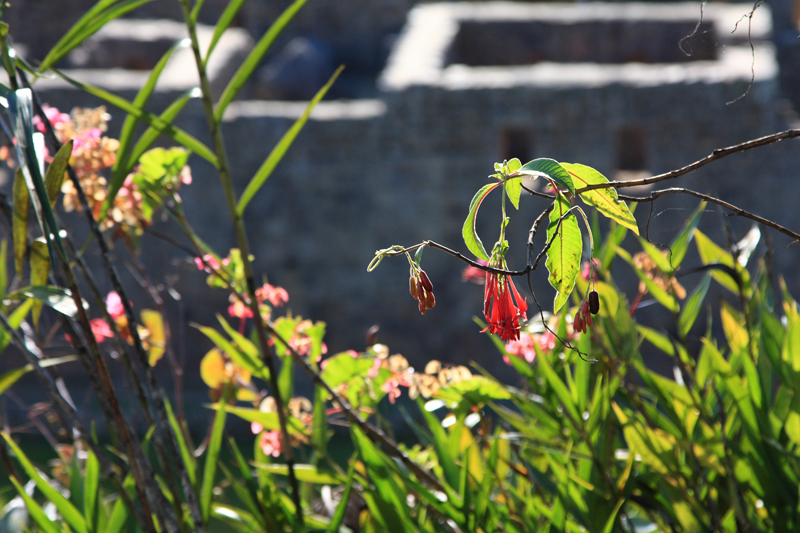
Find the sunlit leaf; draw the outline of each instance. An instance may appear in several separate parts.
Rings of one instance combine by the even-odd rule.
[[[314,108],[323,98],[344,68],[340,66],[309,103],[304,112],[274,147],[264,162],[251,179],[241,196],[237,205],[237,211],[239,215],[243,214],[247,205],[264,184],[293,142],[305,124]]]
[[[34,298],[43,302],[54,310],[71,318],[77,319],[77,309],[70,290],[51,286],[32,286],[18,290],[6,295],[4,299],[13,300],[20,300],[24,298]]]
[[[710,284],[711,277],[710,273],[706,273],[702,278],[698,285],[686,301],[679,317],[678,326],[680,336],[685,338],[688,334],[698,315],[701,308]]]
[[[701,216],[704,211],[707,203],[702,200],[698,206],[684,225],[681,231],[672,242],[670,246],[670,263],[676,270],[682,262],[688,249],[688,246],[694,238],[694,233]]]
[[[52,209],[54,208],[58,198],[67,170],[73,147],[73,141],[71,140],[60,148],[54,157],[47,171],[45,179],[45,185]]]
[[[517,173],[534,177],[534,179],[540,177],[551,179],[558,185],[567,189],[571,194],[575,195],[575,187],[572,178],[567,170],[559,163],[553,159],[543,158],[538,158],[527,163],[520,168]]]
[[[464,223],[462,230],[462,236],[468,249],[478,258],[488,261],[489,257],[477,232],[476,227],[476,218],[478,210],[482,202],[492,190],[501,185],[500,183],[491,183],[482,187],[475,195],[471,201],[468,215]]]
[[[696,245],[702,262],[705,265],[718,263],[734,269],[740,277],[745,295],[749,295],[751,291],[750,284],[750,277],[749,272],[734,261],[732,255],[720,247],[716,244],[697,228],[694,233]],[[715,268],[712,272],[712,277],[721,285],[735,294],[739,294],[739,287],[735,279],[728,273]]]
[[[510,178],[505,181],[505,190],[508,197],[516,209],[519,209],[519,201],[521,193],[522,187],[522,178]]]
[[[50,258],[46,241],[40,237],[35,240],[31,243],[30,256],[30,281],[32,286],[42,286],[47,285],[50,266]],[[34,325],[38,330],[38,322],[41,312],[43,304],[42,300],[38,300],[33,304],[32,315],[32,320]]]
[[[208,450],[206,454],[201,487],[199,496],[201,512],[205,523],[208,523],[211,507],[213,491],[215,484],[216,469],[220,451],[226,417],[226,398],[227,394],[223,393],[223,400],[219,403],[215,404],[216,413],[209,438]]]
[[[579,194],[580,198],[588,204],[595,207],[600,213],[621,225],[631,230],[639,236],[639,232],[637,222],[624,201],[619,199],[615,188],[604,188],[587,191]],[[582,164],[560,163],[569,173],[576,189],[582,188],[592,184],[608,183],[608,179],[595,169]]]
[[[30,193],[21,169],[17,168],[15,175],[13,187],[13,217],[12,228],[14,245],[15,265],[16,272],[19,279],[23,279],[23,268],[25,256],[27,249],[27,237],[29,216],[30,198]]]
[[[148,309],[143,309],[140,314],[142,323],[147,329],[149,333],[147,339],[148,345],[148,358],[150,366],[154,366],[162,357],[165,352],[166,340],[163,318],[160,312]]]
[[[308,464],[294,464],[294,471],[296,478],[300,481],[315,484],[321,484],[336,485],[340,484],[343,480],[340,476],[333,472],[323,471],[319,470],[316,466]],[[271,474],[284,475],[288,475],[288,466],[284,464],[264,463],[254,463],[256,468],[267,470]]]
[[[553,242],[547,252],[546,266],[550,275],[548,280],[557,292],[554,301],[554,313],[557,313],[567,300],[574,287],[576,278],[580,270],[580,264],[582,252],[582,241],[581,234],[576,217],[571,213],[562,218],[571,207],[569,201],[559,192],[549,216],[549,224],[547,230],[547,242]]]

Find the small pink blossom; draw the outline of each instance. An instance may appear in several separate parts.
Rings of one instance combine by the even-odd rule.
[[[123,304],[121,299],[119,295],[116,291],[110,291],[105,299],[106,308],[108,312],[112,319],[116,320],[121,317],[124,316],[125,312]]]
[[[220,264],[213,255],[209,254],[205,254],[202,259],[199,257],[195,257],[194,259],[197,266],[198,270],[203,270],[211,274],[212,269],[217,270],[220,268]]]
[[[391,404],[394,404],[396,399],[400,397],[401,393],[400,388],[401,383],[397,378],[393,377],[387,380],[382,386],[382,390],[387,393],[387,395]]]
[[[261,287],[255,290],[256,299],[260,302],[267,300],[275,307],[280,306],[288,302],[289,300],[288,292],[281,287],[273,286],[269,284],[265,284]]]
[[[264,430],[264,427],[258,422],[253,421],[252,423],[251,421],[251,432],[256,435],[260,433]]]
[[[90,320],[90,326],[93,334],[97,343],[102,343],[107,338],[113,338],[113,333],[108,323],[104,319],[100,318]]]
[[[462,282],[469,282],[480,285],[485,283],[486,272],[477,267],[469,265],[462,272]],[[485,266],[489,264],[484,260],[478,258],[477,263]]]
[[[592,259],[593,268],[590,268],[590,264],[588,261],[584,261],[582,265],[582,269],[580,274],[583,280],[589,281],[590,277],[595,278],[597,277],[597,270],[600,268],[601,264],[599,260],[595,258]]]
[[[505,345],[506,352],[519,358],[524,358],[528,363],[532,363],[536,356],[534,344],[537,340],[532,335],[526,332],[521,332],[519,340],[512,340]]]
[[[80,132],[74,140],[72,154],[76,154],[82,151],[90,151],[98,147],[100,143],[102,135],[102,131],[98,128],[90,128]]]
[[[265,456],[279,457],[282,452],[282,446],[281,435],[278,430],[272,430],[270,431],[265,431],[261,433],[259,445]]]
[[[46,117],[53,127],[60,123],[70,121],[70,117],[68,114],[60,112],[57,108],[44,104],[42,108]],[[33,123],[39,132],[44,133],[47,129],[39,116],[35,116],[33,119]]]
[[[238,318],[243,319],[251,318],[254,316],[252,310],[246,306],[235,296],[231,295],[228,300],[232,302],[231,303],[228,308],[228,312],[229,316]]]

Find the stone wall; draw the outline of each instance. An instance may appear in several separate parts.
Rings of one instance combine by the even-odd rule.
[[[460,231],[472,195],[485,181],[495,161],[515,156],[524,159],[547,157],[592,165],[610,177],[662,172],[685,165],[717,149],[783,128],[776,110],[777,64],[768,39],[771,27],[768,9],[761,7],[753,20],[755,78],[751,86],[751,53],[742,32],[729,33],[747,5],[707,5],[704,19],[716,33],[715,47],[700,60],[663,63],[561,63],[545,58],[528,65],[467,66],[448,54],[462,24],[538,21],[565,25],[612,20],[647,24],[697,21],[697,4],[616,4],[539,5],[458,3],[421,5],[412,10],[378,83],[379,98],[321,103],[280,165],[248,207],[246,217],[258,270],[289,291],[291,312],[329,323],[328,344],[332,351],[364,347],[364,332],[375,323],[381,326],[381,340],[416,364],[434,358],[461,363],[473,360],[502,374],[496,352],[471,319],[482,310],[482,288],[460,282],[461,262],[429,249],[422,263],[434,283],[438,306],[422,318],[407,290],[407,263],[401,258],[386,261],[371,275],[365,270],[376,249],[430,239],[464,252]],[[723,159],[674,184],[721,196],[734,204],[770,216],[789,228],[800,228],[800,211],[796,210],[798,141],[787,142]],[[236,101],[226,112],[224,127],[234,177],[240,193],[275,144],[306,107],[296,102]],[[182,252],[153,237],[145,237],[144,260],[156,279],[178,279],[183,298],[183,319],[211,325],[227,303],[223,293],[209,295],[203,276]],[[199,158],[192,158],[194,183],[181,191],[195,229],[222,254],[235,242],[213,170]],[[657,202],[650,233],[654,241],[667,242],[696,204],[683,196]],[[509,229],[511,268],[524,267],[524,244],[531,221],[546,206],[543,200],[526,196]],[[140,81],[133,72],[76,72],[131,99]],[[65,108],[91,99],[51,79],[37,85],[43,99]],[[189,105],[176,124],[207,142],[205,120],[199,105]],[[488,199],[478,225],[485,242],[493,242],[497,222],[494,209],[499,197]],[[797,253],[783,249],[785,238],[775,234],[775,269],[791,273]],[[188,331],[185,348],[191,369],[210,345],[200,335]],[[553,296],[543,267],[532,276],[533,289],[546,310]],[[180,87],[165,88],[157,95],[154,110],[194,83],[188,74]],[[703,229],[718,236],[721,217],[707,213]],[[202,397],[204,390],[187,370],[189,390]],[[750,229],[749,221],[731,220],[738,236]],[[114,110],[114,128],[120,126],[123,116]],[[411,1],[393,3],[399,14]],[[271,3],[256,20],[267,20]],[[636,280],[621,280],[632,291]],[[800,294],[800,279],[789,282]]]

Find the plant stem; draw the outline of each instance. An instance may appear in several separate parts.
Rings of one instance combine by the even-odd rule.
[[[279,392],[274,352],[270,345],[255,295],[255,284],[247,237],[243,220],[236,207],[236,198],[220,125],[215,118],[210,86],[199,46],[195,22],[192,16],[188,0],[180,0],[194,55],[201,86],[201,97],[214,147],[218,160],[218,171],[236,236],[237,242],[241,255],[246,283],[246,291],[249,308],[253,313],[256,330],[266,366],[270,374],[270,384],[275,398],[281,432],[283,447],[298,525],[303,528],[304,519],[300,496],[299,486],[294,469],[294,459],[287,426],[287,418],[284,399]]]

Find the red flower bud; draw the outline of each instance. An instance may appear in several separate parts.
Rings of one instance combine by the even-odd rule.
[[[592,315],[596,315],[599,311],[600,307],[600,303],[599,296],[596,290],[592,290],[589,294],[588,299],[589,309]]]
[[[415,277],[411,276],[409,281],[409,285],[410,293],[411,294],[413,298],[418,299],[418,295],[417,290]]]
[[[581,311],[579,310],[576,314],[573,321],[573,328],[575,332],[583,332],[585,331],[584,324],[583,320],[581,316]]]
[[[427,292],[426,295],[426,305],[429,310],[435,306],[435,298],[433,292]]]
[[[433,287],[426,273],[422,270],[420,270],[420,277],[422,284],[422,285],[428,293],[432,293],[433,291]]]
[[[427,310],[427,308],[426,303],[424,298],[423,298],[419,300],[419,311],[420,311],[423,316]]]

